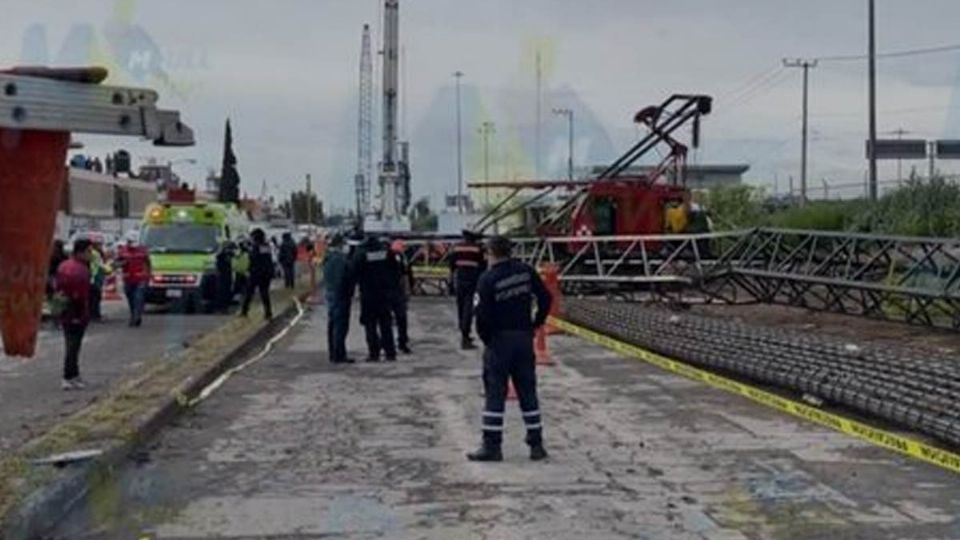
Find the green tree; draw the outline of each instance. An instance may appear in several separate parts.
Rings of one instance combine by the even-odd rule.
[[[416,201],[411,209],[409,216],[411,223],[411,227],[413,231],[421,232],[428,231],[436,231],[438,227],[438,216],[431,210],[428,197],[424,197]]]
[[[322,201],[320,201],[315,193],[311,193],[309,199],[305,191],[296,191],[291,194],[291,198],[282,205],[282,209],[288,217],[298,224],[320,224],[324,222],[324,214]],[[312,205],[312,212],[309,210]]]

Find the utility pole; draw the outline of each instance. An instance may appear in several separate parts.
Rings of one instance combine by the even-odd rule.
[[[928,182],[932,181],[936,173],[936,157],[937,149],[935,141],[930,141],[928,144],[929,169],[928,178]]]
[[[542,120],[542,58],[539,48],[536,53],[536,99],[535,146],[535,179],[540,180],[541,166]]]
[[[809,69],[818,65],[817,60],[794,59],[794,60],[783,59],[783,66],[790,68],[803,68],[803,74],[802,121],[802,141],[800,199],[800,206],[805,205],[807,200],[807,171],[808,149],[808,106],[809,84]]]
[[[876,201],[878,196],[876,147],[877,141],[877,119],[876,96],[876,47],[875,24],[875,0],[868,0],[868,53],[869,59],[868,63],[869,81],[869,136],[871,152],[869,158],[869,197],[870,201]]]
[[[462,152],[462,131],[461,108],[461,80],[464,75],[462,71],[456,71],[453,75],[456,81],[456,128],[457,132],[456,136],[457,144],[457,173],[458,181],[457,200],[458,212],[463,215],[463,175]]]
[[[568,180],[572,182],[574,179],[573,155],[574,149],[574,113],[572,109],[566,108],[558,108],[553,109],[553,113],[559,116],[563,116],[567,118],[568,124]]]
[[[493,122],[489,121],[485,121],[481,125],[478,131],[482,138],[484,161],[484,182],[488,184],[490,180],[489,173],[489,136],[495,133],[495,127]],[[489,187],[484,187],[484,199],[485,205],[489,205]]]

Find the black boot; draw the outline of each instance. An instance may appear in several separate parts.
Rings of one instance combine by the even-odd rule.
[[[482,462],[499,462],[503,460],[501,448],[484,445],[477,450],[467,454],[467,459],[471,461]]]
[[[470,337],[463,337],[461,343],[461,350],[474,350],[477,348]]]
[[[530,460],[535,461],[541,461],[547,458],[548,454],[543,445],[539,444],[537,445],[532,445],[530,448]]]

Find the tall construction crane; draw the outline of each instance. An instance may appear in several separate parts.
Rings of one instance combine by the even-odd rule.
[[[373,176],[372,153],[373,121],[373,65],[372,61],[369,25],[365,24],[362,32],[359,83],[358,140],[358,160],[355,178],[356,204],[356,215],[361,218],[370,212],[370,186]]]
[[[410,175],[407,161],[408,151],[407,145],[399,143],[397,134],[399,99],[399,0],[385,0],[384,9],[384,27],[382,57],[383,64],[382,69],[383,114],[382,125],[382,161],[380,161],[378,206],[376,219],[367,221],[364,226],[367,230],[385,232],[400,232],[409,230],[409,223],[406,216],[410,200]]]

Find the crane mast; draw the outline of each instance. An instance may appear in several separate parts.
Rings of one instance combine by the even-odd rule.
[[[399,72],[399,0],[385,0],[382,60],[382,96],[383,100],[382,113],[382,158],[379,171],[379,199],[378,220],[369,223],[366,229],[388,231],[402,231],[410,228],[405,216],[409,203],[409,169],[406,160],[406,146],[402,152],[398,137]]]
[[[362,33],[359,90],[358,133],[358,160],[355,178],[356,204],[356,213],[359,218],[370,212],[370,186],[373,175],[372,157],[373,117],[373,69],[369,25],[364,25]]]

